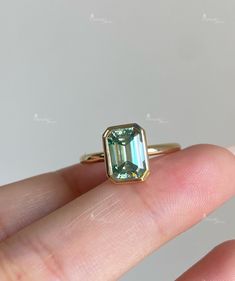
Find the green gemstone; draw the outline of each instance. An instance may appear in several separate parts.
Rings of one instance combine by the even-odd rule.
[[[134,124],[129,124],[111,127],[106,130],[103,135],[104,145],[104,149],[106,153],[106,162],[107,174],[116,182],[137,181],[144,180],[149,173],[148,157],[147,150],[145,134],[144,130],[137,124],[133,123]]]

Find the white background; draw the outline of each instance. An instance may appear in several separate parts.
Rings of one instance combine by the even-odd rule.
[[[0,185],[78,162],[81,154],[101,150],[101,135],[107,126],[123,123],[136,122],[146,129],[149,143],[172,142],[180,142],[184,147],[196,143],[212,143],[225,146],[235,144],[235,13],[235,2],[231,0],[181,0],[177,1],[161,0],[154,1],[120,0],[81,1],[69,0],[42,0],[38,1],[22,0],[0,0]],[[171,281],[215,245],[229,238],[234,238],[234,200],[229,202],[194,228],[163,247],[122,278],[123,281],[152,280]]]

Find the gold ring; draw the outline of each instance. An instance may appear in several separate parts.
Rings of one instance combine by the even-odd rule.
[[[125,124],[108,127],[102,135],[104,152],[86,154],[81,157],[81,163],[92,163],[105,161],[106,171],[107,176],[115,183],[135,182],[140,181],[144,181],[150,173],[149,164],[149,157],[151,156],[162,155],[179,151],[182,147],[177,143],[168,143],[152,145],[147,145],[145,130],[135,123],[128,124]]]

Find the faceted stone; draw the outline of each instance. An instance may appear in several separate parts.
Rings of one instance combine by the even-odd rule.
[[[147,149],[146,139],[144,130],[138,125],[134,123],[128,124],[110,127],[104,132],[103,137],[104,149],[106,157],[106,167],[108,176],[114,181],[116,182],[137,181],[141,181],[145,179],[149,173],[149,169]]]

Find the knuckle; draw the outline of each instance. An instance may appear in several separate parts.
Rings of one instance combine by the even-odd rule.
[[[34,268],[35,272],[31,273],[34,274],[38,277],[41,275],[43,275],[43,280],[56,280],[61,281],[67,280],[65,277],[63,264],[59,257],[48,244],[47,242],[42,239],[34,233],[33,238],[29,235],[20,235],[20,243],[24,246],[25,246],[28,252],[32,257],[32,259],[35,265]],[[40,272],[35,270],[37,269],[35,268],[41,268]],[[46,279],[44,277],[46,275]]]
[[[68,280],[65,276],[64,271],[64,267],[62,262],[47,243],[45,242],[36,235],[32,236],[28,235],[23,232],[19,232],[16,236],[12,237],[14,240],[7,240],[3,241],[0,250],[0,281],[14,281],[45,280],[52,280],[63,281]]]
[[[19,267],[14,261],[14,258],[11,256],[8,245],[7,240],[1,243],[0,252],[0,280],[3,281],[16,281],[25,280],[23,274],[22,270]]]
[[[3,217],[0,213],[0,241],[7,239],[10,235],[9,231],[4,219],[3,218]]]

